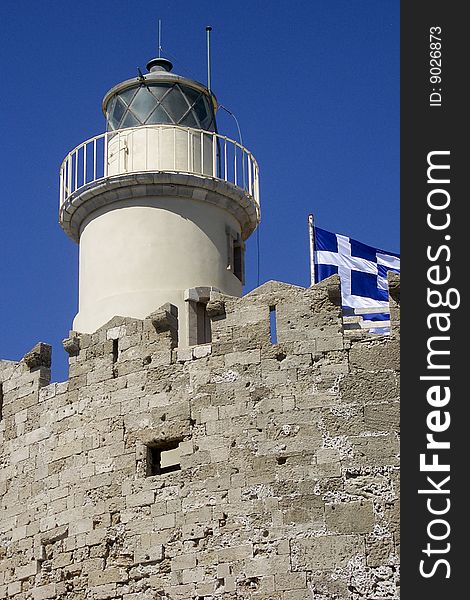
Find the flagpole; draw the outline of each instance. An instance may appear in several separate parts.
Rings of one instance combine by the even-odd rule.
[[[313,214],[309,214],[308,218],[309,236],[310,258],[310,273],[311,287],[316,283],[315,280],[314,257],[315,236],[314,233],[314,218]]]

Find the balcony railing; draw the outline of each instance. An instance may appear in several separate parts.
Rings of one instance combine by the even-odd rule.
[[[80,144],[67,155],[60,168],[60,207],[85,186],[115,176],[145,172],[174,172],[196,174],[223,180],[243,189],[251,197],[259,214],[259,168],[254,156],[239,143],[217,133],[172,125],[158,125],[141,126],[103,133]]]

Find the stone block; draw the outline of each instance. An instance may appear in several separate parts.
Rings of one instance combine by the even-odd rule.
[[[364,555],[364,543],[361,537],[356,535],[330,535],[311,538],[295,540],[291,542],[292,559],[293,571],[318,570],[325,570],[345,567],[349,561],[358,555]]]
[[[357,403],[366,404],[372,402],[376,403],[397,400],[399,396],[399,382],[394,372],[376,372],[372,373],[364,372],[348,375],[341,379],[339,383],[339,392],[344,403]]]
[[[398,401],[393,403],[368,405],[364,410],[364,416],[366,429],[373,431],[398,431],[400,427],[400,405]]]
[[[17,566],[15,569],[15,576],[17,580],[22,580],[27,579],[32,576],[38,574],[39,565],[38,561],[34,560],[28,564],[21,566]]]
[[[322,464],[335,463],[340,461],[340,456],[338,450],[333,448],[319,448],[316,453],[316,458],[317,464]]]
[[[80,518],[78,517],[71,522],[69,529],[70,535],[77,535],[87,533],[93,530],[93,520],[89,518]]]
[[[7,594],[9,594],[5,597],[12,597],[21,592],[22,585],[21,581],[16,581],[8,584],[7,589]]]
[[[193,358],[193,347],[180,347],[182,348],[177,348],[176,353],[177,351],[177,358],[178,362],[182,362],[191,361]]]
[[[316,523],[322,525],[324,521],[324,509],[325,505],[323,500],[318,496],[311,494],[300,494],[296,497],[292,498],[282,498],[279,502],[279,507],[283,514],[283,522],[285,525],[300,524],[309,524]]]
[[[176,522],[176,518],[174,512],[169,514],[165,514],[158,516],[153,517],[152,522],[152,526],[154,529],[156,531],[168,529],[175,527]]]
[[[261,360],[260,350],[255,349],[253,350],[247,350],[243,352],[234,352],[225,354],[225,365],[229,368],[235,365],[259,364]]]
[[[368,566],[373,567],[379,567],[388,564],[390,556],[393,551],[393,541],[391,536],[386,537],[386,536],[377,537],[371,535],[366,538],[366,561]]]
[[[70,337],[63,339],[62,343],[64,350],[68,353],[70,357],[75,357],[79,355],[80,351],[80,337],[76,335],[71,335]]]
[[[379,371],[388,369],[400,371],[400,354],[399,341],[394,339],[378,342],[372,342],[367,339],[366,341],[353,344],[349,352],[349,358],[351,367],[357,369],[361,369],[373,371]]]
[[[210,356],[212,349],[211,344],[202,344],[193,347],[193,355],[194,359],[198,359]]]
[[[336,407],[333,407],[323,413],[323,421],[330,437],[345,436],[358,435],[362,433],[367,429],[364,418],[363,408],[359,406],[345,406],[340,408]]]
[[[345,458],[343,462],[346,466],[351,465],[372,465],[381,466],[398,464],[399,460],[399,442],[395,435],[391,434],[389,435],[367,436],[354,436],[347,439],[352,448],[352,456],[349,458]]]
[[[400,500],[395,501],[386,504],[384,512],[384,519],[390,531],[394,534],[395,539],[399,544],[400,538]]]
[[[124,325],[119,325],[121,326],[110,327],[110,328],[106,330],[106,339],[109,340],[115,340],[120,338],[126,335],[126,326]]]
[[[295,589],[284,592],[284,597],[283,595],[284,600],[312,600],[312,592],[308,589]],[[334,597],[337,598],[339,597]]]
[[[48,530],[44,530],[40,538],[42,545],[51,544],[60,540],[67,538],[69,529],[68,525],[60,525],[62,526],[55,527]],[[52,521],[55,523],[55,520]]]
[[[316,337],[316,350],[319,352],[329,352],[338,350],[342,350],[344,346],[343,336],[341,334],[337,334],[326,337],[320,336]]]
[[[108,567],[102,571],[93,571],[88,574],[88,585],[91,587],[103,585],[111,583],[119,583],[124,582],[128,580],[128,574],[125,568],[117,567]]]
[[[23,360],[29,369],[32,370],[42,367],[51,368],[51,362],[52,348],[50,345],[40,342],[34,346],[32,350],[25,355]]]
[[[368,533],[372,531],[375,521],[373,509],[373,505],[371,501],[363,501],[359,502],[344,502],[333,504],[327,504],[325,507],[325,519],[328,530],[337,533]]]
[[[72,557],[72,553],[70,552],[63,552],[53,557],[51,564],[53,569],[60,569],[72,563],[73,562]]]
[[[164,554],[164,546],[161,544],[155,544],[149,546],[139,547],[134,550],[134,563],[141,564],[151,563],[156,562],[163,560]]]
[[[344,491],[348,494],[360,496],[374,500],[382,499],[385,495],[389,497],[391,485],[391,481],[387,476],[379,474],[367,474],[361,475],[355,472],[352,478],[347,471],[344,486]]]
[[[187,526],[189,524],[206,523],[210,522],[212,518],[212,507],[208,506],[204,506],[195,510],[185,512],[184,517],[184,522]]]
[[[273,576],[278,573],[287,573],[290,569],[290,560],[288,555],[276,556],[278,555],[271,554],[259,555],[259,554],[250,559],[249,558],[245,559],[243,568],[246,576],[251,578],[255,577],[264,578],[267,576]],[[274,579],[270,579],[273,585],[274,587]]]
[[[23,461],[27,460],[29,457],[29,450],[28,446],[23,446],[15,450],[10,453],[10,461],[11,465],[15,465],[20,462]]]
[[[204,567],[195,567],[197,568],[183,570],[182,575],[182,583],[184,584],[191,583],[195,583],[202,582],[204,578]]]
[[[218,557],[221,562],[239,561],[244,560],[253,556],[253,547],[251,543],[247,544],[239,545],[232,545],[234,546],[219,549],[217,552]]]
[[[133,494],[126,497],[126,505],[131,508],[134,507],[149,505],[153,504],[155,499],[155,493],[152,489],[147,491],[144,491]]]
[[[302,589],[307,587],[306,572],[297,572],[293,573],[289,572],[290,573],[282,573],[276,574],[274,578],[275,582],[275,589],[278,591]]]
[[[33,600],[45,600],[51,598],[56,598],[56,586],[55,582],[50,584],[37,587],[32,590],[32,596]]]

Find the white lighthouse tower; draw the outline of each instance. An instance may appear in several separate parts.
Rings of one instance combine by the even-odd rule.
[[[215,118],[217,103],[215,96],[202,84],[171,72],[172,64],[163,57],[148,62],[148,73],[115,85],[104,97],[103,106],[107,127],[106,132],[82,143],[69,153],[61,166],[60,207],[60,223],[66,233],[79,244],[79,310],[72,327],[79,332],[93,332],[115,315],[144,318],[168,301],[178,308],[179,345],[183,346],[209,341],[205,327],[204,308],[211,289],[241,297],[244,271],[244,243],[260,222],[258,167],[253,155],[239,143],[218,133]]]

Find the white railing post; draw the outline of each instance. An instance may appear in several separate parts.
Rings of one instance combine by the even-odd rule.
[[[77,189],[78,185],[78,148],[75,152],[75,164],[74,191]]]
[[[70,193],[71,189],[71,169],[70,158],[70,154],[69,154],[66,160],[66,166],[67,172],[66,181],[66,185],[67,197]]]
[[[252,180],[252,162],[250,157],[248,156],[247,155],[248,163],[248,173],[249,183],[248,190],[251,196],[252,195],[253,197]]]
[[[86,159],[87,151],[87,145],[86,143],[83,147],[84,154],[83,165],[83,185],[85,185],[87,183],[86,178],[86,167],[87,163]]]
[[[234,148],[234,184],[237,185],[237,146],[235,143]]]
[[[63,180],[64,166],[62,163],[60,170],[60,175],[59,194],[59,209],[60,209],[64,201],[64,193],[63,188],[64,184]]]
[[[104,159],[103,170],[105,179],[108,175],[108,142],[109,132],[106,132],[104,136]]]
[[[245,154],[246,152],[244,147],[242,150],[242,177],[243,189],[246,189],[246,184],[245,165]]]
[[[187,133],[186,139],[187,141],[187,169],[189,173],[190,171],[190,131],[188,127],[186,134]]]
[[[188,140],[190,150],[189,153],[189,160],[190,158],[189,166],[189,170],[191,173],[194,172],[194,137],[193,132],[188,129],[189,142]]]
[[[255,188],[254,190],[255,196],[254,196],[257,207],[259,208],[259,170],[257,165],[255,165]]]
[[[212,176],[215,178],[217,175],[217,140],[215,132],[212,136],[212,152],[213,156],[212,167]]]
[[[204,174],[204,135],[202,130],[201,129],[200,140],[200,158],[201,162],[200,169],[200,174]]]
[[[96,168],[97,152],[97,143],[96,136],[93,140],[93,181],[95,181],[97,177],[96,178],[96,174],[97,166]]]

